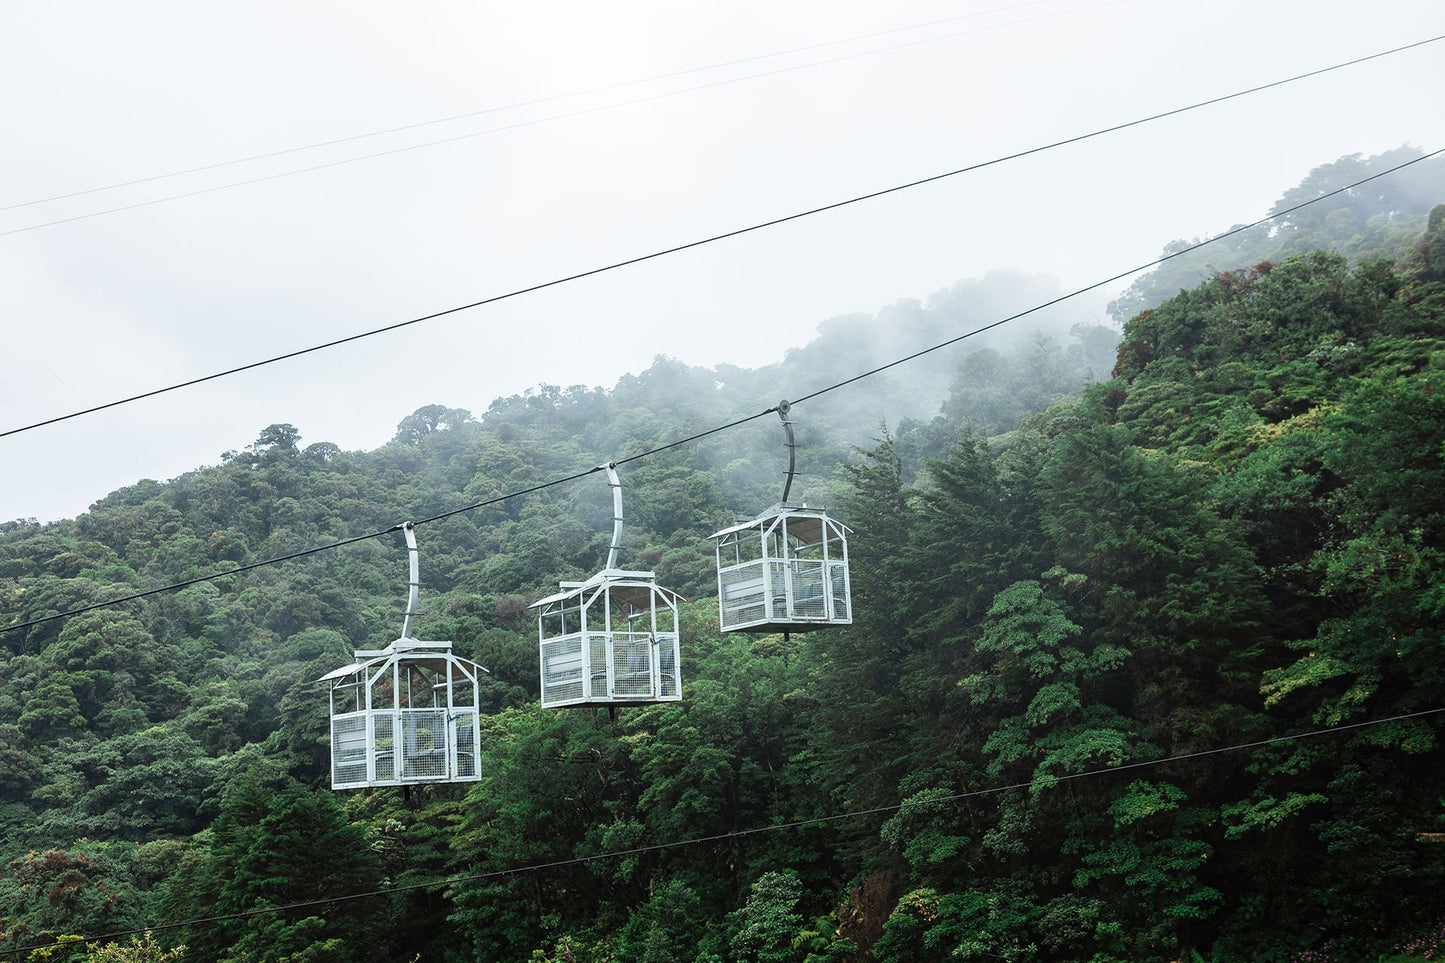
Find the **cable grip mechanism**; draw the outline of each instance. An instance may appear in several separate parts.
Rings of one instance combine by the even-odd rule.
[[[788,467],[781,501],[781,505],[787,505],[795,472],[795,441],[793,424],[789,416],[791,405],[785,398],[779,403],[777,410],[785,432],[785,443],[788,454]]]

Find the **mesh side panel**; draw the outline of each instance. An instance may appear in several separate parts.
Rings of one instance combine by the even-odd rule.
[[[587,699],[605,699],[609,692],[608,681],[607,636],[601,632],[588,636],[588,647],[590,678],[586,695]]]
[[[614,637],[613,652],[613,693],[620,698],[652,697],[653,693],[652,670],[653,642],[648,636],[634,637],[620,635]]]
[[[821,562],[795,562],[791,618],[814,620],[821,620],[828,615],[824,592],[824,586],[822,566]]]
[[[584,661],[581,634],[544,641],[541,646],[542,671],[541,676],[541,704],[545,706],[560,702],[577,700],[583,698],[583,679]]]
[[[678,639],[677,635],[661,636],[657,649],[659,664],[660,681],[658,697],[668,699],[680,697],[680,680],[677,667]]]
[[[404,710],[402,716],[403,740],[403,756],[402,779],[439,779],[447,776],[446,741],[446,710]]]
[[[457,770],[455,775],[459,778],[470,778],[478,776],[475,738],[476,714],[472,712],[463,712],[455,720]]]
[[[367,780],[366,742],[366,719],[364,714],[352,717],[332,719],[332,782],[335,787],[364,784]]]
[[[723,628],[754,622],[766,618],[767,612],[762,562],[727,568],[719,572],[720,612],[721,623]]]
[[[373,716],[373,742],[375,758],[375,777],[377,781],[394,781],[396,777],[395,746],[395,729],[394,718],[391,714]]]
[[[851,603],[847,575],[846,564],[840,561],[831,563],[830,567],[833,608],[832,618],[842,621],[851,621]]]
[[[769,578],[767,620],[774,621],[790,618],[787,588],[789,565],[779,559],[768,566]]]

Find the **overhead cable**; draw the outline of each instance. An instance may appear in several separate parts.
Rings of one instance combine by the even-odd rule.
[[[1353,190],[1362,185],[1420,162],[1445,154],[1445,148],[1441,148],[1399,165],[1364,178],[1352,184],[1320,195],[1294,207],[1281,210],[1253,222],[1237,226],[1203,241],[1198,242],[1139,266],[1119,273],[999,320],[954,338],[925,348],[842,381],[801,396],[791,403],[798,404],[901,365],[969,338],[1040,311],[1197,250],[1209,244],[1237,235],[1294,212],[1313,203]]]
[[[845,820],[888,814],[1020,791],[1046,789],[1061,783],[1191,760],[1357,730],[1445,713],[1445,706],[1354,723],[1251,741],[1155,759],[1102,767],[1074,773],[1050,774],[1024,781],[859,810],[789,821],[700,837],[665,842],[484,872],[452,875],[445,878],[287,904],[172,922],[76,939],[65,945],[108,942],[129,936],[244,919],[414,891],[508,877],[707,844],[714,844],[775,832],[834,823]],[[0,955],[28,953],[54,944],[39,944],[0,951]]]
[[[793,65],[606,104],[447,137],[227,183],[33,224],[0,232],[0,237],[10,236],[137,209],[336,168],[533,126],[666,99],[845,61],[857,58],[959,37],[991,29],[997,26],[943,35],[802,64]],[[1022,23],[1059,15],[1054,14],[1013,22]]]
[[[1046,3],[1055,0],[1031,0],[1025,3],[979,11],[835,40],[821,42],[619,82],[431,119],[252,155],[0,206],[1,212],[130,187],[425,128],[595,94],[862,41]],[[218,186],[198,193],[206,193],[385,156],[395,151],[389,151],[236,183]],[[966,35],[981,31],[966,31],[858,53],[843,57],[785,68],[790,71],[834,63],[843,60]],[[648,97],[465,135],[474,137],[656,99]],[[1077,12],[1067,10],[983,29],[994,29]],[[448,143],[460,138],[450,138],[401,149],[408,150]],[[731,83],[773,75],[780,70],[721,82]],[[21,229],[32,230],[82,218],[71,218]],[[708,89],[712,84],[656,96],[666,96]],[[190,197],[194,193],[152,200],[150,204]],[[131,209],[134,205],[85,215],[89,217]]]
[[[1180,114],[1443,40],[1445,34],[1392,49],[1148,116],[879,190],[623,260],[418,317],[256,361],[0,432],[1,438],[164,394],[454,314],[492,304],[703,246],[889,195]]]
[[[908,355],[904,357],[808,393],[791,402],[794,406],[960,342],[1136,273],[1143,271],[1351,190],[1365,184],[1445,153],[1444,147],[1249,223],[1187,246],[1149,262]],[[286,555],[159,587],[0,628],[0,634],[29,628],[52,621],[174,590],[341,547],[380,536],[399,529],[399,525]],[[578,479],[603,469],[596,467],[415,521],[418,526],[475,510]],[[775,407],[699,432],[640,453],[615,459],[614,464],[627,464],[688,444],[776,412]]]

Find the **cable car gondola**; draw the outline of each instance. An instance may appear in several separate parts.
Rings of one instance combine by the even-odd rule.
[[[777,408],[784,427],[788,454],[788,469],[781,501],[751,520],[731,526],[710,536],[716,540],[720,629],[724,632],[791,633],[852,623],[846,527],[820,508],[788,504],[795,468],[795,443],[789,403],[784,399]]]
[[[410,637],[419,591],[418,555],[413,523],[403,525],[409,555],[410,589],[401,637],[379,650],[355,650],[355,662],[321,677],[330,687],[332,789],[344,789],[434,783],[472,782],[480,779],[477,750],[479,742],[479,677],[488,670],[453,654],[451,641],[421,641]]]
[[[613,495],[613,537],[605,569],[583,582],[560,582],[560,592],[532,604],[538,611],[541,699],[543,708],[569,706],[610,707],[681,700],[678,618],[679,594],[658,585],[653,572],[624,570],[617,568],[623,517],[620,482],[613,463],[605,465]]]

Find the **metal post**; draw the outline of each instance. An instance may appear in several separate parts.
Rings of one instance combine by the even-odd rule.
[[[611,570],[618,567],[623,517],[622,501],[620,481],[616,471],[616,463],[609,463],[604,466],[607,472],[613,496],[613,536],[606,567]]]
[[[414,523],[408,522],[403,525],[403,529],[408,549],[409,559],[409,596],[401,635],[403,639],[411,638],[411,629],[412,621],[415,615],[419,593],[419,567],[417,543],[414,533]]]
[[[789,417],[790,404],[786,399],[781,401],[778,406],[778,413],[784,428],[788,453],[788,467],[785,484],[781,501],[781,505],[787,505],[795,470],[795,441],[792,423]]]

